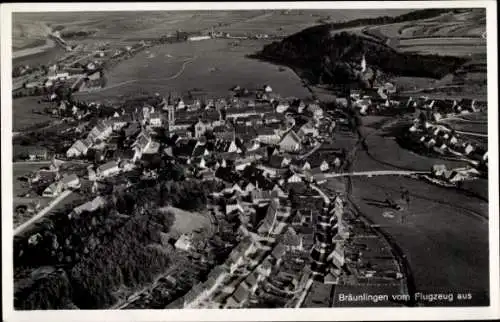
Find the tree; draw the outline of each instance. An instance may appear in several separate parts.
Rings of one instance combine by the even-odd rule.
[[[420,124],[425,124],[426,121],[427,123],[427,117],[424,112],[420,112],[418,117]]]

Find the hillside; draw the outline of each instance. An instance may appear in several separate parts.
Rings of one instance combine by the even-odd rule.
[[[410,52],[402,52],[390,46],[386,42],[362,33],[355,33],[344,31],[337,31],[349,28],[420,20],[438,16],[449,10],[433,9],[431,10],[420,10],[395,17],[383,17],[353,20],[345,23],[327,24],[318,25],[304,30],[288,37],[279,42],[274,42],[266,46],[253,57],[290,66],[297,70],[313,84],[334,82],[338,83],[345,82],[345,76],[340,73],[325,73],[325,69],[335,70],[337,66],[347,63],[350,66],[359,64],[364,54],[367,65],[380,72],[394,76],[424,77],[436,79],[440,79],[456,70],[468,60],[467,58],[433,54],[427,55]],[[457,15],[462,11],[458,10]]]

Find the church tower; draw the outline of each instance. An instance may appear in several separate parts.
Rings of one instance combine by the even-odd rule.
[[[168,105],[168,109],[167,107],[168,113],[168,124],[170,130],[175,124],[175,106],[173,105]]]

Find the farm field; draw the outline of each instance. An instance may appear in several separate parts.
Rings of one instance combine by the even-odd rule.
[[[60,46],[55,46],[46,50],[30,55],[19,57],[13,59],[13,66],[22,65],[36,66],[41,65],[49,65],[53,63],[56,63],[58,59],[62,58],[66,53]]]
[[[43,114],[43,109],[51,105],[48,103],[41,102],[39,105],[38,102],[42,97],[32,96],[29,97],[25,97],[13,99],[12,115],[13,125],[13,132],[20,131],[28,127],[32,127],[38,124],[44,123],[49,121],[54,120],[49,114]],[[33,109],[42,113],[42,114],[37,114],[33,113]]]
[[[458,131],[462,131],[483,134],[487,134],[488,132],[488,127],[487,122],[482,123],[484,122],[479,123],[473,122],[457,119],[452,119],[442,122],[449,125],[453,128]]]
[[[156,37],[179,30],[186,31],[197,31],[208,30],[213,27],[225,32],[257,32],[270,33],[280,28],[283,33],[292,33],[310,25],[317,24],[319,19],[325,19],[329,21],[345,21],[360,18],[381,16],[380,10],[367,10],[290,10],[285,13],[280,11],[248,10],[204,11],[141,11],[109,12],[70,12],[60,13],[54,12],[46,13],[41,21],[39,16],[28,13],[20,13],[13,16],[14,34],[17,39],[15,48],[20,48],[45,37],[47,33],[47,27],[63,26],[65,30],[84,30],[97,31],[92,38],[125,38],[134,39],[140,37]],[[385,14],[398,15],[412,11],[403,9],[397,9]],[[258,29],[253,29],[252,25],[259,25]],[[259,22],[266,22],[260,25]],[[37,27],[37,24],[44,28]],[[122,36],[125,31],[126,36]],[[37,21],[36,25],[32,22]],[[265,25],[270,27],[261,27]]]
[[[398,50],[405,52],[414,52],[422,54],[435,54],[457,56],[469,56],[473,54],[478,54],[486,52],[486,40],[481,38],[450,38],[442,37],[436,38],[425,38],[403,39],[399,39]]]
[[[487,113],[481,112],[479,113],[473,113],[461,115],[460,118],[471,121],[478,122],[482,122],[487,125],[488,117]]]
[[[485,11],[480,9],[474,9],[469,11],[461,13],[449,13],[433,18],[410,22],[405,22],[375,26],[372,26],[365,29],[364,34],[383,40],[388,40],[388,44],[402,51],[415,52],[425,54],[433,54],[459,56],[470,56],[479,53],[485,53],[486,49],[486,41],[482,36],[486,29]]]
[[[234,23],[229,26],[224,26],[216,30],[238,34],[245,34],[266,33],[272,35],[284,36],[292,34],[311,26],[326,22],[338,22],[347,21],[355,19],[367,18],[381,16],[380,10],[374,10],[366,9],[364,10],[291,10],[286,13],[279,11],[268,12],[253,18]],[[409,12],[411,10],[400,9],[382,13],[386,15],[394,16]]]
[[[396,76],[398,77],[393,77],[391,80],[397,87],[400,91],[410,91],[419,89],[424,88],[432,87],[436,80],[431,78],[420,77],[416,77]]]
[[[488,203],[450,190],[405,177],[379,177],[367,178],[357,177],[352,179],[354,201],[365,215],[390,235],[407,256],[418,292],[470,292],[474,295],[472,301],[461,305],[487,304],[488,280]],[[389,210],[373,204],[371,200],[382,201],[386,199],[386,191],[395,199],[399,198],[400,186],[410,189],[411,203],[408,211],[395,212],[393,219],[382,215]],[[406,218],[403,222],[400,216],[406,212]]]
[[[237,84],[243,87],[254,88],[269,84],[273,87],[274,91],[285,97],[290,96],[305,97],[309,95],[308,91],[304,88],[300,79],[293,71],[287,68],[283,72],[278,72],[278,66],[245,57],[248,54],[253,53],[262,46],[262,42],[256,41],[243,41],[239,46],[230,47],[231,40],[219,39],[196,42],[179,43],[150,48],[148,53],[144,52],[120,64],[108,73],[108,86],[100,91],[85,93],[77,93],[79,99],[100,101],[114,96],[119,97],[132,92],[139,92],[143,90],[152,93],[158,92],[162,95],[167,95],[169,91],[183,92],[193,88],[198,88],[212,95],[227,95],[231,87]]]

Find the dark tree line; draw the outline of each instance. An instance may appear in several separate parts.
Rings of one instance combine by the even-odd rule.
[[[467,59],[463,58],[437,55],[425,55],[399,52],[384,44],[359,36],[344,32],[331,36],[328,27],[317,30],[312,29],[292,36],[280,42],[274,42],[264,47],[255,57],[288,65],[304,70],[306,75],[312,83],[345,83],[349,79],[342,73],[325,73],[325,59],[335,64],[344,64],[354,61],[361,60],[361,56],[365,55],[368,66],[386,73],[405,76],[439,78],[458,69]]]
[[[344,72],[346,68],[325,68],[325,65],[340,65],[355,61],[361,60],[361,56],[365,55],[367,64],[375,70],[380,70],[389,74],[405,76],[439,78],[458,69],[467,60],[463,58],[437,55],[425,55],[399,52],[380,41],[344,32],[331,36],[331,30],[360,26],[394,23],[429,18],[448,12],[459,12],[464,9],[427,9],[414,11],[397,17],[384,17],[361,19],[338,23],[318,25],[299,32],[286,38],[280,42],[274,42],[265,46],[261,51],[252,57],[267,60],[297,68],[311,83],[330,83],[343,84],[352,82]],[[324,72],[328,69],[334,73]]]
[[[116,302],[115,293],[122,286],[133,288],[149,282],[170,264],[170,257],[167,252],[151,246],[161,244],[160,233],[169,231],[175,220],[174,215],[168,212],[155,210],[163,206],[170,205],[187,210],[196,210],[204,207],[209,193],[215,190],[215,183],[207,183],[193,180],[189,181],[147,181],[141,181],[129,189],[113,187],[104,191],[109,197],[105,207],[93,212],[85,212],[67,217],[75,205],[68,206],[44,221],[23,238],[16,238],[14,245],[14,265],[19,279],[21,273],[43,266],[59,267],[64,270],[64,274],[49,275],[40,279],[16,292],[16,308],[39,309],[55,309],[65,307],[71,302],[83,309],[105,308]],[[35,237],[29,242],[31,235]]]

